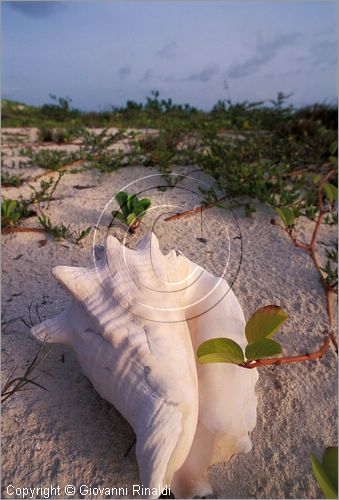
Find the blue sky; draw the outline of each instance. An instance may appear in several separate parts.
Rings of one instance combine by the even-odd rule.
[[[229,97],[224,87],[227,80],[232,101],[274,99],[279,91],[293,94],[290,102],[301,105],[317,102],[335,102],[337,95],[337,1],[270,1],[192,1],[90,1],[41,2],[4,0],[2,4],[2,97],[34,104],[49,102],[49,93],[71,97],[75,106],[85,110],[102,110],[114,105],[122,105],[129,99],[142,102],[152,89],[158,89],[163,98],[172,97],[174,102],[190,104],[208,110],[217,100]]]

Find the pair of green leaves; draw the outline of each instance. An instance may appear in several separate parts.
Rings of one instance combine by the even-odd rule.
[[[230,338],[219,338],[211,339],[202,343],[198,348],[197,355],[199,362],[203,364],[208,363],[215,363],[222,362],[226,363],[243,364],[247,362],[279,355],[283,352],[280,344],[272,339],[274,335],[286,320],[288,316],[284,310],[278,306],[274,305],[269,305],[261,308],[253,314],[246,324],[245,331],[246,338],[248,342],[244,353],[240,345]]]
[[[120,211],[112,211],[112,216],[131,227],[136,221],[141,219],[145,214],[146,210],[151,206],[151,202],[148,198],[138,199],[137,195],[130,195],[126,192],[120,192],[115,195],[115,197],[120,207]]]
[[[325,450],[322,458],[322,462],[320,463],[314,454],[311,454],[311,461],[313,473],[324,495],[328,499],[338,499],[338,447],[330,447]]]

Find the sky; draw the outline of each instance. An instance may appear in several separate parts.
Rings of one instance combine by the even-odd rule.
[[[234,102],[275,99],[279,91],[292,95],[288,102],[298,106],[320,102],[337,103],[337,0],[303,1],[210,0],[98,1],[23,1],[3,0],[1,4],[2,32],[2,98],[38,105],[49,102],[49,94],[72,98],[72,105],[83,110],[104,110],[125,104],[128,99],[143,103],[152,90],[159,90],[161,98],[171,98],[176,103],[187,103],[205,110],[209,109],[220,99],[230,99]]]

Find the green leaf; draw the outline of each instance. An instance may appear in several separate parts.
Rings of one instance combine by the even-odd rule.
[[[332,487],[331,487],[329,479],[326,474],[322,466],[319,462],[314,454],[311,454],[311,461],[313,474],[317,481],[320,488],[327,499],[336,499],[337,497],[336,493]]]
[[[127,199],[127,206],[128,212],[129,214],[133,212],[135,207],[137,204],[137,196],[135,195],[129,195]]]
[[[139,204],[142,206],[145,211],[148,209],[151,204],[151,200],[147,199],[148,198],[144,198],[140,200],[139,199]]]
[[[338,447],[329,447],[325,450],[322,461],[322,465],[326,472],[326,473],[330,480],[332,485],[337,488],[338,482]]]
[[[338,448],[336,447],[326,448],[323,458],[322,465],[318,460],[314,454],[311,454],[311,461],[313,473],[318,483],[320,488],[327,499],[338,499],[338,486],[337,484],[338,474],[337,470],[338,466]]]
[[[134,207],[134,213],[137,217],[142,215],[143,217],[144,213],[144,209],[142,205],[136,205],[138,206]]]
[[[76,243],[80,242],[81,240],[85,238],[90,234],[92,228],[91,226],[78,233],[78,236],[76,238]]]
[[[125,192],[120,192],[115,195],[117,201],[125,218],[127,218],[129,211],[127,207],[128,194]]]
[[[199,362],[203,364],[208,363],[219,363],[219,362],[240,364],[244,362],[244,355],[242,349],[236,342],[229,338],[215,338],[204,342],[200,345],[197,351],[197,355]]]
[[[287,313],[283,309],[276,305],[267,305],[256,311],[246,323],[245,333],[248,343],[265,338],[271,338],[278,330],[288,317]]]
[[[332,203],[338,199],[338,191],[337,187],[332,184],[328,183],[325,183],[323,186],[324,191],[329,202]]]
[[[290,209],[286,207],[278,207],[275,209],[278,214],[284,223],[284,224],[287,228],[293,226],[293,225],[295,221],[295,216],[294,212]]]
[[[127,220],[127,222],[126,220],[128,226],[130,226],[136,218],[136,215],[133,213],[132,213],[128,215]]]
[[[128,195],[126,192],[118,192],[115,196],[116,199],[121,209],[123,205],[125,205],[127,201]]]
[[[113,218],[115,218],[119,220],[124,223],[126,223],[126,219],[122,213],[118,211],[113,211],[112,214]]]
[[[18,213],[12,213],[11,215],[11,219],[13,222],[17,222],[20,219],[21,215],[21,214],[17,212]]]
[[[14,200],[9,200],[7,207],[7,210],[9,216],[15,209],[17,204],[18,203]]]
[[[1,208],[1,211],[2,217],[8,218],[6,217],[11,217],[15,209],[17,204],[16,200],[9,199],[6,199],[2,200]]]
[[[333,142],[330,146],[329,150],[331,155],[335,155],[338,149],[338,144],[336,140],[335,142]]]
[[[267,338],[263,338],[265,339],[258,340],[251,343],[246,346],[245,355],[247,360],[249,361],[266,358],[270,357],[277,356],[282,353],[282,349],[281,345],[277,342]]]

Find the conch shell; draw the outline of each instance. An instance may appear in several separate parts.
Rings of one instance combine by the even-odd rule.
[[[227,461],[233,454],[251,451],[251,441],[249,435],[256,423],[256,397],[254,389],[258,376],[255,370],[246,370],[231,364],[218,364],[199,365],[196,360],[196,351],[199,344],[210,338],[226,336],[232,338],[241,345],[245,345],[243,312],[234,294],[225,280],[216,277],[174,250],[164,256],[160,250],[156,236],[150,232],[133,251],[120,244],[116,238],[108,236],[106,247],[95,247],[95,265],[92,269],[61,266],[53,268],[53,274],[72,294],[72,302],[63,313],[32,328],[32,334],[42,342],[61,343],[73,347],[85,375],[90,379],[98,393],[113,405],[128,421],[136,433],[136,452],[141,482],[150,499],[159,496],[156,492],[169,485],[176,497],[186,498],[211,494],[212,490],[206,474],[208,466],[216,462]]]

